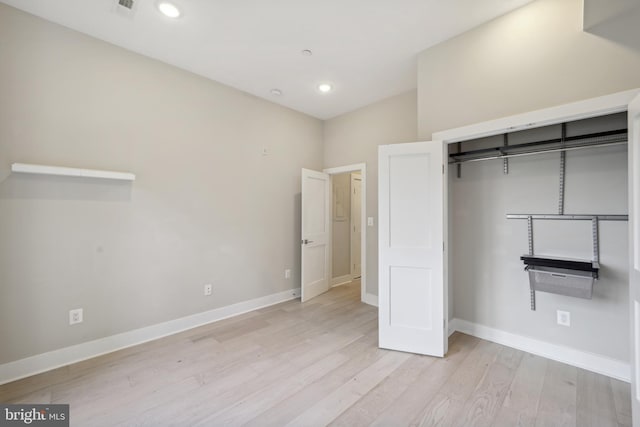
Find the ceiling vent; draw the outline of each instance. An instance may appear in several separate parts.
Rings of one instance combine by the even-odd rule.
[[[111,8],[111,12],[121,17],[133,20],[139,3],[135,0],[116,0],[111,2],[112,6]]]
[[[118,0],[118,3],[119,5],[131,10],[133,7],[134,0]]]

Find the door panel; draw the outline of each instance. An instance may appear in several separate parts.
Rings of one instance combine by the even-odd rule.
[[[429,331],[433,329],[433,320],[429,313],[428,307],[432,302],[433,297],[432,293],[433,285],[430,269],[406,267],[391,267],[389,274],[389,283],[393,283],[394,287],[389,287],[389,296],[393,304],[389,304],[390,309],[389,318],[389,322],[392,327],[402,327],[425,330]]]
[[[447,335],[444,330],[445,296],[443,243],[444,239],[444,213],[443,144],[438,141],[383,146],[379,148],[379,343],[382,348],[439,356],[445,355]]]
[[[330,205],[330,178],[328,174],[310,170],[302,169],[302,209],[301,234],[302,238],[301,245],[301,300],[304,302],[328,290],[329,286],[329,271],[330,215],[329,211]]]
[[[389,244],[395,248],[426,248],[432,245],[429,226],[430,206],[429,193],[423,190],[430,187],[429,179],[431,174],[430,169],[431,165],[430,156],[426,155],[405,155],[393,156],[389,158]]]

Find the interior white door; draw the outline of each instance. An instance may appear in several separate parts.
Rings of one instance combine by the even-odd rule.
[[[361,186],[362,182],[360,177],[355,174],[351,174],[351,226],[350,249],[351,271],[351,276],[354,278],[361,276],[361,245],[362,229],[361,206],[362,197]]]
[[[302,169],[301,223],[301,300],[304,302],[329,290],[329,262],[330,228],[330,207],[331,187],[329,174],[310,170]]]
[[[448,336],[445,332],[444,231],[444,145],[439,141],[379,146],[379,347],[384,348],[443,357],[446,352]]]

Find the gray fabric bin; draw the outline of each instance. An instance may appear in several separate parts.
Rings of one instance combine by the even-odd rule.
[[[594,278],[591,272],[585,271],[548,267],[537,266],[528,268],[530,286],[532,290],[588,299],[592,298]]]

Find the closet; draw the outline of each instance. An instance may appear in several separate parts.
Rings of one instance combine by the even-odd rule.
[[[501,216],[490,207],[482,208],[476,203],[453,197],[458,210],[468,205],[488,212],[479,213],[479,217],[491,212],[493,223],[484,227],[497,235],[505,220],[523,220],[520,226],[527,230],[526,250],[516,256],[503,253],[500,257],[502,266],[494,264],[494,268],[513,264],[517,260],[523,261],[528,278],[531,310],[536,310],[536,292],[541,291],[567,296],[592,299],[594,283],[598,283],[600,272],[600,226],[603,221],[627,221],[625,169],[626,162],[627,128],[627,113],[616,113],[588,119],[564,122],[554,125],[450,144],[448,152],[449,164],[455,168],[450,188],[455,192],[461,187],[475,188],[473,198],[480,196],[488,200],[495,196],[509,212]],[[543,222],[563,222],[555,226],[556,232],[541,239],[542,251],[535,249],[537,227],[548,228]],[[470,182],[462,178],[465,168],[475,181],[491,180],[496,188],[487,190],[477,188],[479,182]],[[600,281],[599,286],[607,286],[608,278],[618,267],[604,265],[606,280]],[[573,241],[589,237],[592,241],[575,252]],[[500,246],[522,247],[509,239],[500,242]],[[517,197],[527,195],[524,212]],[[517,183],[499,182],[509,180],[510,162],[512,173]],[[624,236],[617,236],[624,227],[614,227],[615,237],[619,239]],[[576,221],[587,222],[588,227],[569,224]],[[487,247],[478,251],[485,253],[493,248]],[[479,167],[478,162],[491,163]],[[584,236],[577,237],[576,232],[583,232]],[[602,294],[596,289],[596,297]],[[478,171],[486,177],[477,176]]]
[[[640,239],[637,230],[640,181],[637,166],[640,125],[640,90],[632,90],[433,133],[432,141],[379,146],[379,337],[380,347],[438,355],[447,354],[447,333],[458,331],[625,380],[629,380],[630,332],[640,330],[630,320],[630,306],[638,307],[632,318],[640,319],[640,304],[630,304],[629,298],[640,285],[632,267]]]

